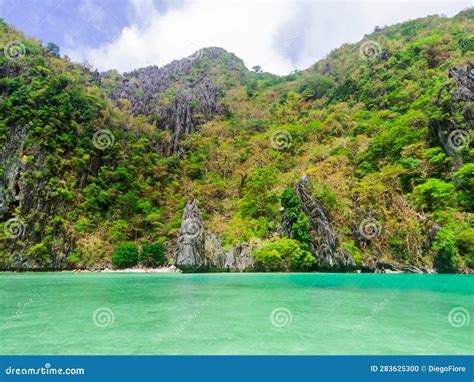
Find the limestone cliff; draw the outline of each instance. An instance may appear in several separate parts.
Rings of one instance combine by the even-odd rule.
[[[224,73],[228,76],[240,79],[247,72],[241,60],[221,48],[202,48],[190,57],[174,61],[162,67],[152,66],[125,73],[112,88],[110,84],[111,73],[105,73],[103,86],[108,89],[112,98],[119,107],[124,107],[124,100],[129,102],[131,115],[155,116],[155,124],[161,130],[168,131],[171,135],[170,142],[163,142],[162,150],[164,154],[179,153],[181,149],[181,140],[198,129],[201,124],[209,120],[214,116],[225,112],[226,108],[222,101],[226,86],[219,77]],[[220,67],[221,74],[216,72],[216,67]]]
[[[252,246],[244,243],[240,244],[225,251],[219,239],[212,233],[205,234],[203,222],[199,210],[198,203],[194,200],[189,200],[186,203],[183,215],[180,233],[177,243],[174,255],[174,265],[186,271],[244,271],[249,270],[253,267],[254,260],[251,254]]]
[[[303,212],[308,216],[310,223],[310,227],[311,243],[310,250],[316,258],[320,269],[325,269],[330,270],[351,268],[355,266],[355,262],[345,249],[339,246],[339,239],[331,225],[331,220],[328,212],[319,199],[312,197],[312,185],[308,176],[304,175],[296,184],[295,189],[300,200]]]

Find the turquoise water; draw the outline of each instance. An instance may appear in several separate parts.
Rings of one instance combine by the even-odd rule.
[[[467,275],[407,275],[341,274],[140,274],[2,273],[0,277],[0,354],[473,354],[474,277]]]

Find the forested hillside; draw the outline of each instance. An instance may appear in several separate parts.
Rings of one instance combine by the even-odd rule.
[[[101,74],[84,64],[76,64],[60,55],[54,44],[43,45],[0,21],[0,146],[0,269],[54,269],[150,266],[172,263],[178,237],[183,234],[182,219],[186,200],[197,200],[186,211],[202,216],[205,269],[226,269],[215,257],[228,252],[240,258],[251,257],[239,270],[274,271],[352,270],[379,271],[383,269],[419,272],[471,272],[474,267],[473,187],[474,69],[474,9],[469,9],[452,18],[433,16],[375,30],[358,44],[345,44],[309,68],[284,77],[246,68],[241,59],[221,48],[206,48],[161,68],[149,67],[122,74],[112,70]]]

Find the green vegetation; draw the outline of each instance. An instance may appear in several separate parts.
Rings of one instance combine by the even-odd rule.
[[[134,242],[130,242],[128,243],[119,243],[116,248],[112,256],[112,265],[116,268],[120,269],[133,267],[137,265],[139,257],[138,254],[138,250]]]
[[[23,126],[27,132],[0,166],[0,171],[8,198],[8,210],[2,214],[1,223],[18,216],[25,222],[25,234],[14,243],[0,230],[0,265],[11,265],[15,254],[22,253],[24,263],[52,266],[54,262],[80,267],[111,263],[118,268],[139,264],[154,266],[167,264],[172,246],[164,248],[163,239],[174,243],[178,234],[185,199],[198,198],[206,229],[218,236],[225,247],[251,241],[258,243],[254,253],[258,268],[265,271],[286,270],[299,271],[315,269],[315,259],[310,253],[309,222],[294,191],[294,183],[305,173],[313,180],[315,196],[323,202],[343,246],[360,266],[382,260],[422,266],[436,265],[443,272],[465,272],[474,267],[473,242],[474,172],[472,143],[452,151],[446,141],[454,129],[470,132],[470,142],[474,141],[469,124],[468,102],[453,100],[452,93],[456,88],[448,69],[474,62],[473,37],[474,10],[469,9],[452,18],[432,16],[385,28],[363,39],[377,42],[381,49],[378,56],[368,61],[361,53],[361,43],[344,45],[310,68],[284,77],[244,69],[242,61],[228,52],[213,60],[206,57],[195,62],[191,71],[176,79],[156,100],[159,105],[171,104],[181,85],[205,76],[222,89],[221,111],[207,120],[190,106],[200,129],[181,139],[182,151],[179,155],[167,153],[172,138],[169,130],[162,128],[163,119],[154,112],[132,116],[130,100],[118,98],[116,107],[107,99],[124,76],[110,71],[99,86],[91,69],[60,57],[55,43],[45,47],[0,21],[0,48],[11,41],[21,41],[25,48],[24,58],[14,61],[0,55],[0,145],[7,145]],[[356,240],[354,232],[370,211],[384,227],[366,246]],[[93,135],[106,129],[113,135],[113,143],[102,149],[94,146]],[[293,237],[272,239],[281,233],[282,214],[289,218]],[[434,222],[441,227],[430,246],[427,239]],[[282,148],[274,144],[275,134],[284,131],[286,139]]]
[[[284,238],[285,239],[275,238],[261,248],[253,252],[256,262],[255,266],[257,270],[266,271],[307,271],[312,269],[316,262],[315,257],[308,251],[301,248],[299,242],[295,240]]]
[[[162,266],[166,264],[167,262],[165,251],[165,247],[162,240],[154,243],[150,243],[144,242],[141,245],[141,249],[139,257],[141,264],[147,267],[151,267]]]

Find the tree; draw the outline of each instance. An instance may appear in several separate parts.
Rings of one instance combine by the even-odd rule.
[[[275,208],[278,197],[272,190],[277,180],[274,170],[269,168],[258,168],[252,172],[247,181],[245,188],[244,195],[241,201],[241,212],[244,217],[258,218],[265,216],[271,216]]]
[[[166,261],[165,248],[163,244],[163,240],[154,243],[142,242],[142,248],[140,254],[140,263],[147,267],[152,267],[165,265]]]
[[[57,57],[59,57],[60,53],[60,47],[56,44],[52,42],[49,42],[47,45],[46,49],[47,53],[53,55]]]
[[[293,234],[293,238],[299,241],[302,249],[308,250],[311,240],[309,232],[310,225],[309,220],[302,210],[300,201],[293,187],[287,187],[281,196],[281,204],[284,209],[285,214],[291,225],[291,229]]]
[[[334,83],[327,77],[319,75],[315,75],[307,78],[304,81],[300,86],[298,90],[302,95],[305,99],[319,99],[328,94],[334,88]]]
[[[121,269],[136,266],[138,263],[138,251],[136,246],[132,241],[127,243],[122,243],[118,244],[116,248],[112,257],[112,265],[116,268]]]
[[[452,205],[453,199],[454,184],[446,182],[442,180],[434,178],[430,178],[426,182],[415,187],[412,194],[415,200],[420,207],[424,207],[429,210],[436,209],[440,209]]]
[[[285,238],[284,239],[276,238],[271,241],[271,242],[259,249],[255,250],[252,254],[255,259],[257,269],[265,271],[302,271],[311,269],[315,265],[316,261],[315,257],[308,251],[301,248],[298,242],[294,240]]]

